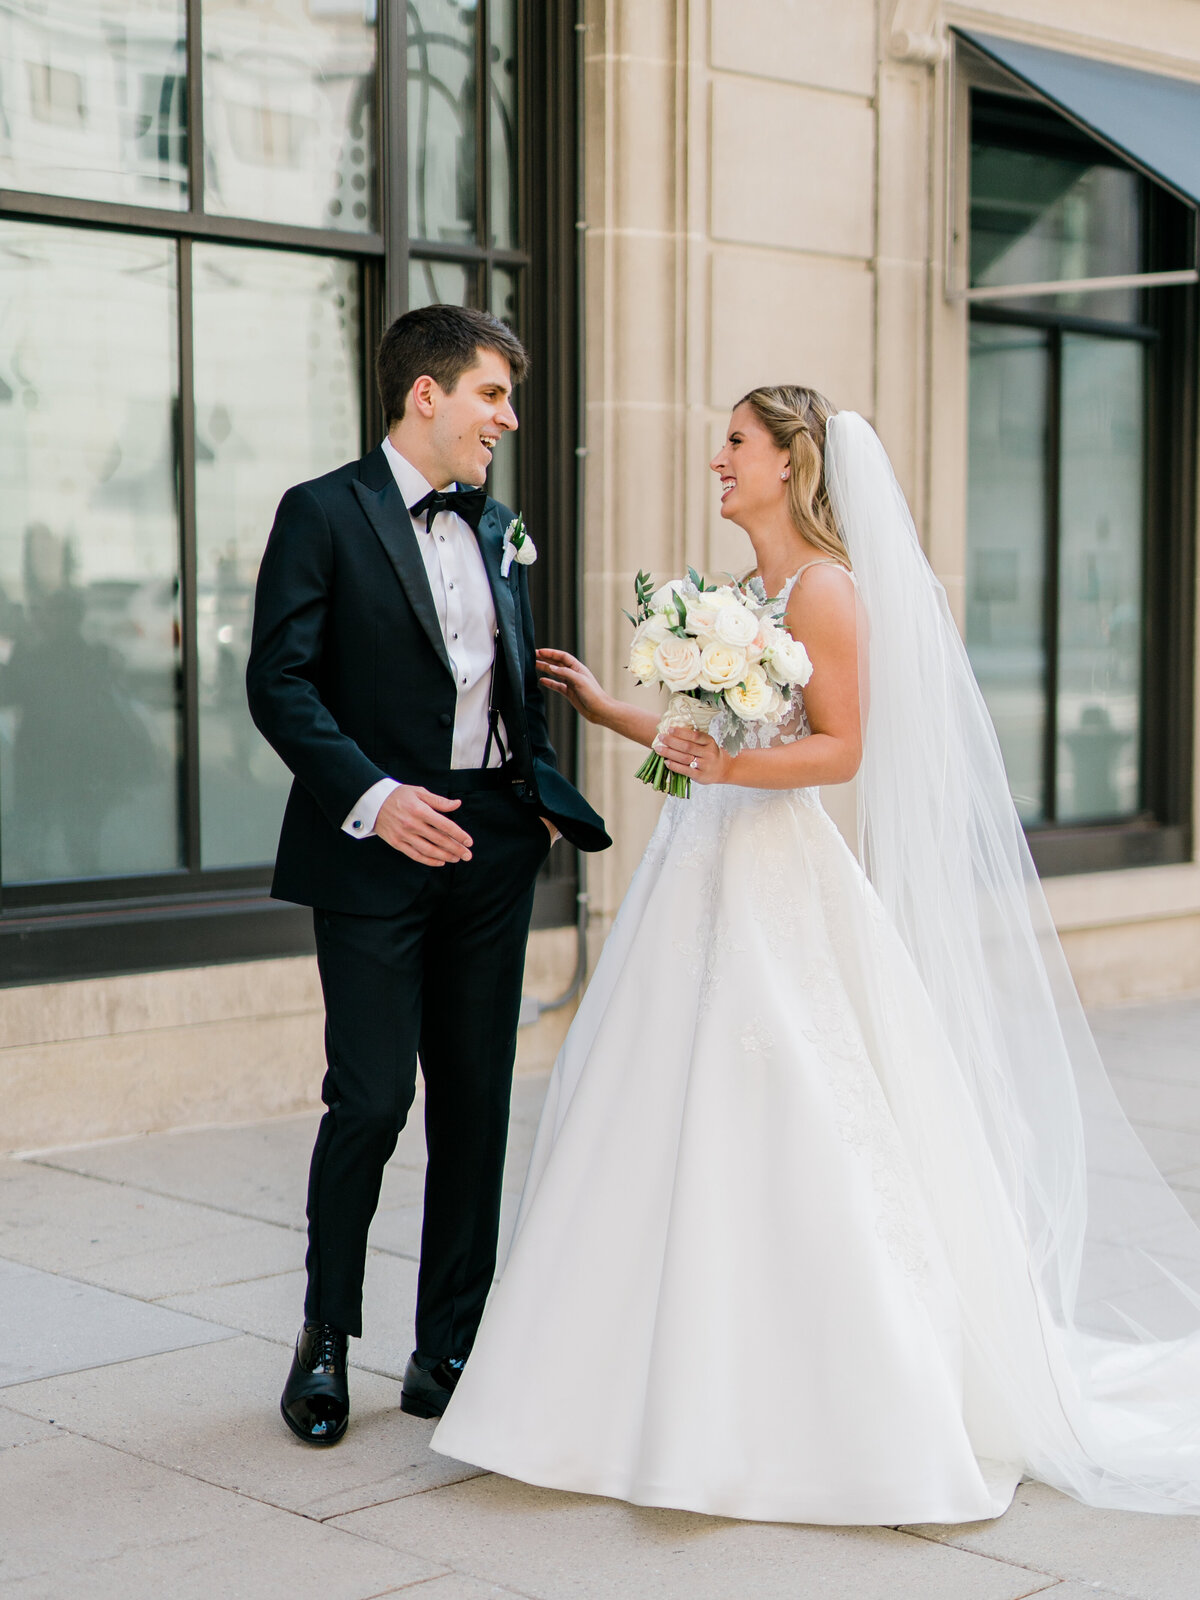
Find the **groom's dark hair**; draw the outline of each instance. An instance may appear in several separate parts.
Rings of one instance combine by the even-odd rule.
[[[395,320],[382,335],[376,358],[377,385],[387,425],[402,418],[412,385],[422,376],[430,376],[446,394],[453,391],[462,375],[475,364],[480,349],[492,350],[508,360],[513,386],[523,380],[529,367],[525,349],[508,325],[486,311],[453,305],[434,304],[409,311]]]

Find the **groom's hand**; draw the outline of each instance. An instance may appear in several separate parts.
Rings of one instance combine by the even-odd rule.
[[[387,796],[378,814],[375,831],[388,845],[422,864],[434,866],[471,859],[472,838],[445,814],[457,810],[462,800],[442,797],[420,786],[402,785]]]

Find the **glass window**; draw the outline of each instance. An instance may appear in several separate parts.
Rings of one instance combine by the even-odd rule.
[[[1140,807],[1141,639],[1145,456],[1143,432],[1145,351],[1139,342],[1066,332],[1062,341],[1058,666],[1056,718],[1060,748],[1057,764],[1057,817],[1060,822],[1133,815]]]
[[[490,0],[488,8],[489,45],[490,169],[490,204],[491,242],[496,248],[513,249],[519,245],[518,194],[517,66],[517,21],[515,0]]]
[[[971,661],[995,724],[1021,820],[1037,830],[1048,862],[1069,860],[1048,831],[1098,824],[1177,825],[1164,780],[1164,739],[1148,726],[1147,673],[1160,669],[1146,657],[1148,567],[1169,570],[1169,528],[1156,526],[1150,488],[1175,449],[1161,395],[1175,353],[1155,329],[1171,313],[1160,291],[1139,287],[974,303],[970,351],[966,638]],[[971,252],[973,282],[1001,284],[1142,272],[1158,247],[1149,223],[1175,228],[1168,205],[1138,173],[1116,167],[1061,119],[1031,104],[983,94],[973,113]],[[1170,626],[1156,609],[1160,638]],[[1096,864],[1122,864],[1112,853]]]
[[[0,187],[97,200],[181,209],[187,205],[185,0],[50,0],[44,4],[7,6],[0,9]]]
[[[978,322],[972,326],[970,350],[966,638],[971,661],[998,734],[1015,803],[1025,824],[1042,822],[1046,668],[1044,625],[1045,554],[1048,540],[1048,414],[1050,351],[1047,332]]]
[[[1098,148],[1047,125],[1054,116],[1018,107],[1000,97],[980,96],[976,114],[976,135],[971,149],[970,286],[995,287],[1137,273],[1140,269],[1142,246],[1142,179],[1133,171],[1116,165]],[[1005,306],[1049,310],[1128,322],[1136,320],[1138,290],[1133,288],[1006,300]],[[997,143],[990,133],[996,122],[1005,126],[1005,143]]]
[[[244,680],[257,569],[276,506],[285,489],[360,456],[361,446],[359,269],[351,262],[315,256],[197,244],[193,254],[195,370],[198,652],[202,867],[209,868],[265,863],[273,856],[290,776],[253,727],[246,707]]]
[[[0,873],[5,884],[168,871],[182,865],[180,800],[181,732],[180,586],[175,431],[177,404],[176,247],[163,240],[2,221],[0,232],[0,504]]]
[[[367,232],[375,226],[375,83],[376,37],[374,4],[352,0],[203,0],[205,210],[213,213],[289,224]]]
[[[411,259],[409,266],[409,307],[414,308],[437,303],[461,305],[471,304],[475,301],[474,286],[477,270],[474,266],[467,267],[458,263]]]
[[[408,68],[407,72],[409,224],[415,238],[433,242],[473,243],[478,235],[476,100],[477,12],[476,0],[410,0],[407,8]]]

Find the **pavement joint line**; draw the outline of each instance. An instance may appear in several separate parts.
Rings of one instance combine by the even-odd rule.
[[[146,1465],[235,1496],[241,1500],[295,1517],[315,1526],[331,1526],[338,1532],[351,1536],[362,1542],[427,1561],[431,1558],[414,1550],[403,1550],[355,1529],[338,1526],[338,1520],[372,1508],[365,1506],[342,1511],[323,1518],[292,1506],[287,1506],[225,1482],[214,1479],[198,1471],[143,1453],[135,1447],[115,1443],[87,1431],[55,1420],[51,1425],[61,1430],[63,1436],[82,1439],[100,1448],[141,1462]],[[451,1484],[429,1486],[426,1490],[416,1491],[422,1493],[433,1491],[466,1480],[455,1480]],[[45,1423],[46,1418],[21,1410],[18,1414]],[[453,1569],[447,1567],[446,1571],[436,1576],[446,1577]],[[44,1440],[29,1442],[44,1444],[55,1441]],[[409,1498],[398,1494],[393,1500]],[[139,1357],[131,1359],[146,1360],[153,1357]],[[9,1403],[8,1409],[18,1410]],[[390,1502],[382,1501],[373,1504],[386,1504]],[[418,1582],[431,1581],[421,1578]]]
[[[247,1331],[198,1313],[175,1306],[165,1305],[164,1301],[172,1296],[180,1297],[233,1286],[233,1284],[204,1285],[191,1289],[172,1291],[167,1295],[154,1298],[115,1288],[108,1284],[84,1277],[75,1272],[38,1266],[0,1254],[0,1263],[58,1278],[130,1300],[142,1305],[151,1306],[228,1330],[233,1335],[244,1335]],[[236,1280],[236,1283],[267,1281],[272,1278],[286,1276],[299,1268],[293,1268],[277,1273],[263,1274],[256,1278]],[[117,1256],[101,1265],[111,1265],[130,1258]],[[101,1366],[121,1363],[98,1363]]]
[[[351,1511],[344,1510],[331,1512],[322,1517],[313,1517],[312,1520],[323,1523],[335,1521],[339,1518],[352,1515],[403,1500],[414,1500],[422,1496],[439,1492],[479,1478],[496,1475],[489,1469],[471,1469],[458,1478],[453,1478],[446,1481],[415,1488],[410,1491],[356,1507]]]
[[[181,1205],[190,1206],[293,1233],[302,1233],[306,1231],[301,1225],[278,1222],[274,1219],[257,1216],[207,1201],[185,1197],[146,1185],[117,1179],[103,1174],[83,1173],[39,1157],[9,1154],[8,1159],[18,1160],[27,1165],[85,1181],[106,1184],[111,1187],[173,1201]]]
[[[1040,1589],[1027,1591],[1027,1596],[1045,1592],[1046,1588],[1069,1581],[1066,1576],[1048,1571],[1026,1562],[972,1549],[968,1546],[956,1542],[953,1537],[940,1538],[934,1535],[920,1532],[900,1524],[895,1531],[944,1548],[952,1548],[961,1552],[995,1562],[1011,1569],[1023,1570],[1048,1580]],[[1035,1481],[1023,1479],[1021,1483]],[[1024,1600],[1024,1596],[1017,1599]]]
[[[86,1373],[100,1371],[107,1368],[124,1366],[196,1348],[193,1344],[185,1344],[168,1349],[121,1357],[108,1361],[100,1361],[62,1371],[20,1380],[16,1383],[0,1386],[0,1405],[31,1419],[44,1422],[49,1419],[21,1409],[12,1399],[13,1391],[32,1384],[71,1378]],[[197,1317],[193,1320],[207,1322],[209,1326],[224,1330],[226,1337],[205,1341],[213,1345],[234,1339],[248,1336],[244,1330],[228,1327],[228,1325],[214,1322],[210,1319]],[[54,1418],[53,1425],[65,1427]]]

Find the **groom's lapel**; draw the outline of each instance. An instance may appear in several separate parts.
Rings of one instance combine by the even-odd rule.
[[[380,450],[371,452],[362,462],[362,478],[351,481],[351,485],[403,588],[414,613],[447,672],[453,676],[426,571],[408,510],[385,458]]]
[[[508,664],[515,693],[520,699],[523,679],[515,594],[509,578],[501,576],[505,524],[499,504],[489,499],[476,534],[492,594],[499,634]]]

